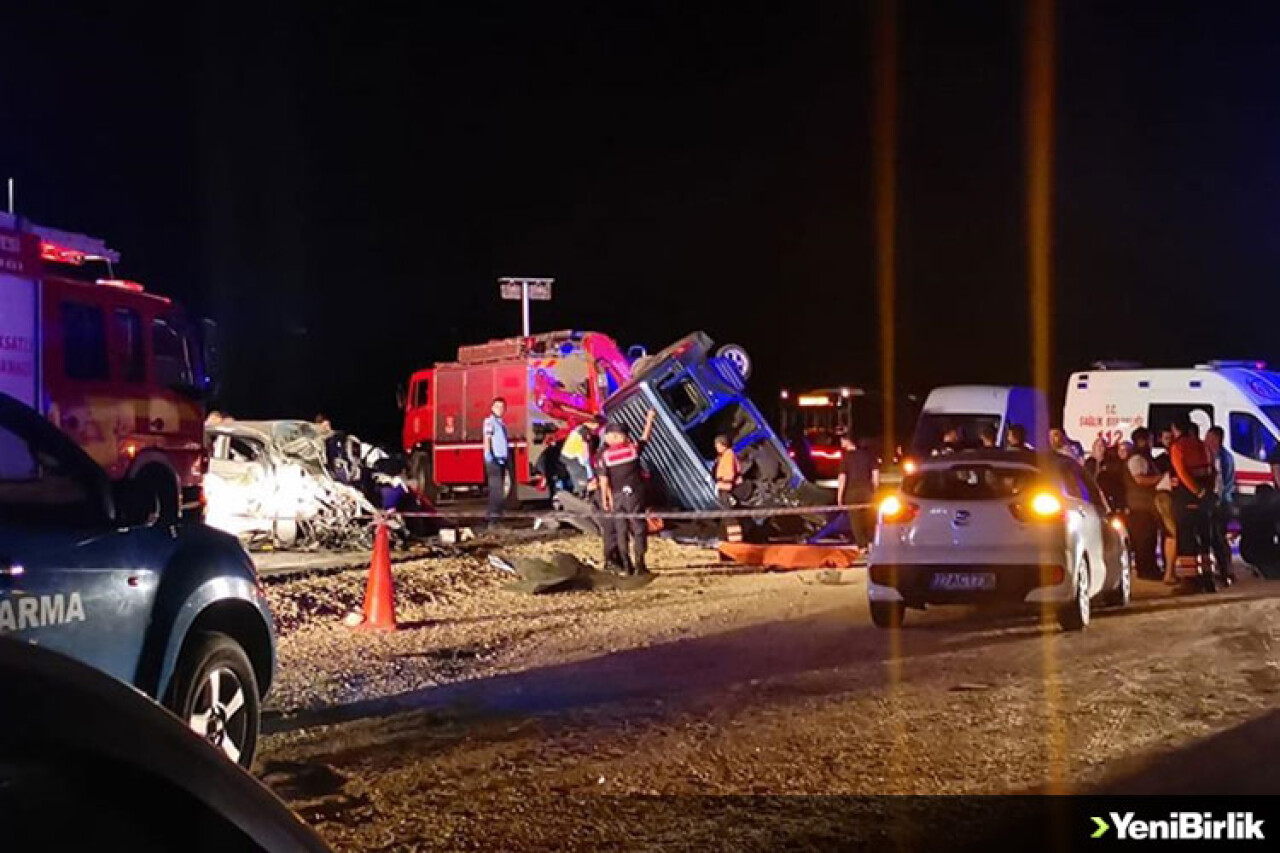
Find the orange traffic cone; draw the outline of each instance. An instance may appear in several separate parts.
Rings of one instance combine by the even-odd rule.
[[[379,520],[376,533],[364,603],[364,619],[360,627],[370,630],[393,631],[397,628],[394,606],[394,592],[391,572],[389,534],[385,521]]]

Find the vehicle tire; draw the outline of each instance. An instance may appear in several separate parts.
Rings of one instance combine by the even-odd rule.
[[[1132,562],[1126,558],[1123,562],[1121,569],[1121,578],[1115,589],[1108,591],[1105,602],[1110,606],[1117,607],[1127,607],[1132,601]]]
[[[242,647],[229,636],[216,632],[204,632],[190,637],[181,653],[165,705],[194,731],[244,768],[250,768],[255,753],[260,723],[260,695],[254,669]]]
[[[408,476],[415,489],[424,497],[434,505],[438,500],[439,492],[434,478],[432,449],[428,446],[418,446],[411,452],[408,463]]]
[[[161,465],[153,463],[144,466],[133,478],[142,487],[143,491],[153,496],[156,505],[155,516],[156,523],[167,524],[176,523],[179,519],[181,501],[179,484],[173,473]]]
[[[1080,631],[1088,625],[1091,619],[1091,604],[1088,591],[1089,587],[1089,565],[1088,558],[1084,557],[1076,573],[1076,593],[1072,601],[1061,606],[1058,610],[1058,622],[1065,631]]]
[[[878,628],[885,629],[898,629],[902,627],[905,619],[905,605],[901,602],[869,602],[872,623]]]

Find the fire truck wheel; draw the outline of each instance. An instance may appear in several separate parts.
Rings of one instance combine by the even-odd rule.
[[[135,480],[142,486],[145,491],[154,497],[156,508],[156,520],[161,523],[170,523],[178,520],[180,507],[179,488],[177,481],[172,472],[160,465],[150,464],[141,469],[135,476]]]
[[[432,455],[430,447],[417,447],[411,453],[408,466],[409,476],[415,487],[428,501],[435,503],[438,498],[438,489],[434,480]]]

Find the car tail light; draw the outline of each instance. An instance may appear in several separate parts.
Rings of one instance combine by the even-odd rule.
[[[913,520],[919,514],[919,507],[902,499],[896,495],[889,495],[879,503],[879,518],[882,523],[891,523],[896,524],[907,523]]]
[[[1065,515],[1065,506],[1060,496],[1050,491],[1036,491],[1028,499],[1011,504],[1010,509],[1013,515],[1020,521],[1044,521],[1061,520]]]

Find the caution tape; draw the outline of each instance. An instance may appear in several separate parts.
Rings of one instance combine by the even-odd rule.
[[[533,520],[556,521],[624,519],[699,520],[710,520],[740,518],[761,518],[835,514],[874,508],[874,503],[794,507],[767,507],[707,510],[673,510],[626,513],[602,511],[587,513],[570,512],[561,510],[541,511],[503,511],[493,520]],[[377,511],[372,515],[353,516],[348,520],[373,522],[395,518],[427,518],[441,520],[464,519],[488,519],[491,515],[483,509],[454,512],[446,509],[435,511]],[[270,517],[245,514],[238,514],[233,517],[253,518],[263,521],[287,521],[306,520],[287,516]]]

